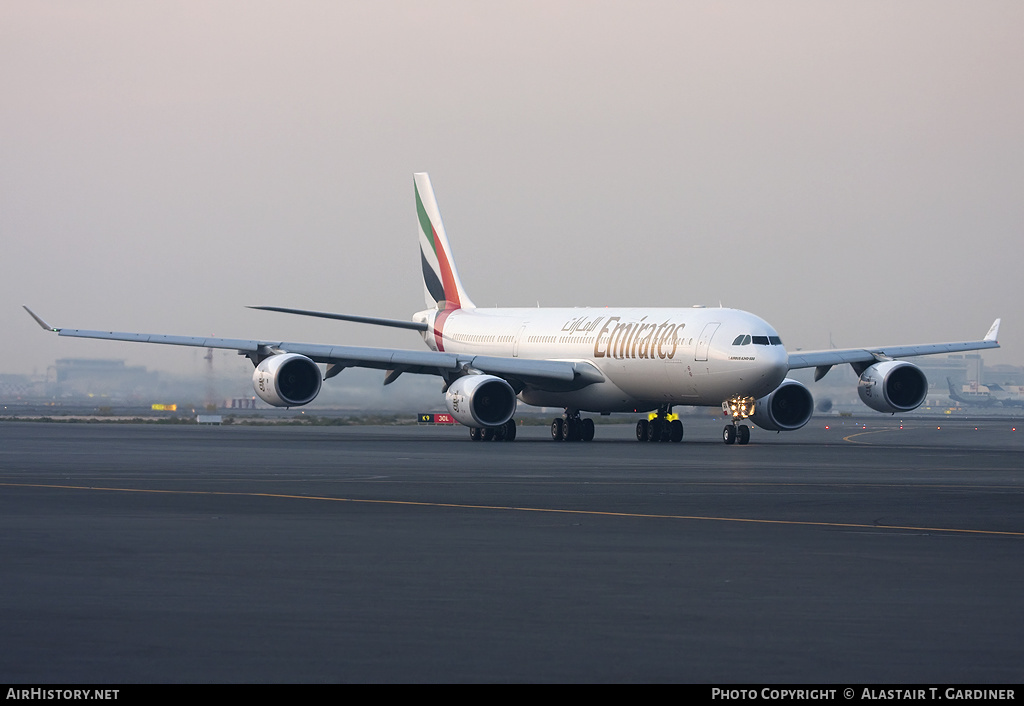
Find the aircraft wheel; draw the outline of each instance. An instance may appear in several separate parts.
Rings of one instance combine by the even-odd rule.
[[[582,420],[581,437],[583,441],[593,441],[595,434],[595,425],[593,419],[587,418]]]
[[[678,419],[671,422],[670,440],[674,443],[677,443],[682,441],[684,434],[684,430],[682,422]]]
[[[741,445],[745,445],[749,443],[750,437],[750,430],[749,426],[745,425],[740,425],[738,428],[737,439],[737,443]]]
[[[581,438],[580,435],[581,428],[580,419],[566,419],[564,429],[562,432],[565,436],[565,440],[572,442],[579,442]]]
[[[636,427],[636,436],[637,440],[643,442],[647,441],[648,420],[642,419],[638,421]]]
[[[483,441],[489,441],[493,439],[495,434],[495,429],[489,427],[483,429]]]
[[[563,440],[563,425],[564,420],[560,418],[557,418],[552,421],[551,428],[551,435],[553,440],[558,441]]]
[[[493,440],[498,441],[503,441],[506,439],[506,435],[507,427],[504,425],[497,427],[494,430]]]
[[[516,423],[514,419],[510,419],[505,425],[505,441],[511,441],[515,440],[517,432],[517,427]]]
[[[656,418],[649,421],[647,431],[647,440],[651,442],[661,441],[663,424],[662,419]]]
[[[725,444],[730,445],[735,443],[736,439],[736,428],[732,425],[728,425],[724,427],[723,436],[723,440]]]
[[[482,437],[482,429],[475,427],[471,427],[469,431],[470,433],[470,437],[472,441],[480,441]]]

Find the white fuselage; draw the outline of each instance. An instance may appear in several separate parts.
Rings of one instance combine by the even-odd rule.
[[[529,405],[568,407],[591,412],[647,411],[666,404],[716,406],[736,395],[760,398],[776,389],[788,373],[788,356],[775,330],[761,318],[744,311],[720,308],[562,308],[476,309],[430,310],[418,313],[414,319],[431,325],[424,338],[430,349],[450,352],[537,360],[582,361],[592,363],[604,376],[606,380],[571,392],[551,392],[526,387],[518,397]]]

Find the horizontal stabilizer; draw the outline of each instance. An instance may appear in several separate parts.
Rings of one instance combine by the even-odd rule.
[[[424,332],[429,330],[429,326],[424,322],[407,321],[354,315],[332,313],[270,306],[250,306],[246,308],[268,311],[339,320],[382,326],[414,330]]]

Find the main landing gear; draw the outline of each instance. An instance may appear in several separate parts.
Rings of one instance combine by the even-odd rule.
[[[731,423],[725,426],[723,432],[723,440],[725,444],[730,445],[734,444],[745,445],[749,443],[750,437],[750,429],[748,425],[739,423],[754,414],[754,399],[750,397],[743,397],[737,396],[727,400],[722,403],[723,416],[732,419]]]
[[[517,431],[516,423],[514,419],[509,419],[505,424],[497,427],[470,427],[470,437],[472,441],[511,441],[515,440]]]
[[[554,441],[592,441],[595,434],[595,426],[593,420],[589,418],[581,418],[578,410],[566,409],[565,415],[561,418],[555,418],[551,425],[551,436]]]
[[[684,429],[682,423],[675,414],[671,414],[671,405],[663,405],[659,410],[648,418],[639,420],[636,427],[636,437],[638,441],[665,442],[672,442],[677,443],[682,441],[684,434]]]

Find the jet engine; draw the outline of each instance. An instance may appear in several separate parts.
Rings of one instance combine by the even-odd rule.
[[[509,383],[499,377],[488,375],[466,375],[453,381],[444,394],[447,408],[454,418],[462,424],[471,427],[496,427],[506,423],[513,415],[516,409],[516,395]]]
[[[751,421],[763,429],[775,431],[790,431],[798,429],[806,425],[812,416],[814,405],[813,397],[807,387],[795,380],[786,378],[775,391],[755,402],[754,414],[750,417]]]
[[[305,405],[314,399],[320,391],[322,380],[320,369],[310,358],[301,355],[281,353],[267,357],[256,366],[253,375],[253,385],[260,398],[272,405],[279,407],[288,407]]]
[[[928,385],[926,377],[919,367],[905,361],[885,361],[871,366],[864,370],[858,383],[858,394],[863,402],[876,411],[888,413],[905,412],[915,409],[923,403],[927,395]]]

